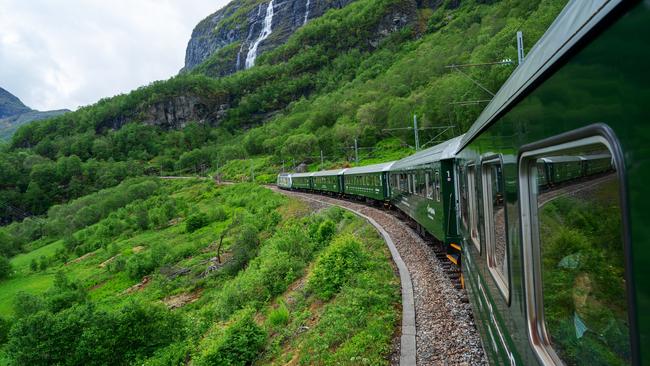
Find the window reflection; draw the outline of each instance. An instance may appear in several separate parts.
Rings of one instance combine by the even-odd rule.
[[[507,245],[506,232],[506,224],[504,194],[504,189],[502,167],[500,160],[488,162],[483,165],[483,175],[484,179],[486,218],[487,221],[486,230],[488,246],[488,264],[493,273],[498,277],[499,285],[505,294],[507,291],[507,279],[508,267],[506,245]]]
[[[547,337],[556,355],[567,365],[615,365],[630,364],[630,346],[624,268],[624,254],[619,187],[619,183],[609,150],[603,145],[597,145],[538,157],[533,170],[536,174],[538,217],[543,318]]]

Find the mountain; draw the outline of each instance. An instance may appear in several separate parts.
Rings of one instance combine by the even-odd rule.
[[[13,116],[30,111],[32,110],[23,104],[18,98],[10,93],[4,89],[0,87],[0,119],[7,117]]]
[[[285,43],[288,38],[299,28],[306,24],[310,20],[321,16],[329,9],[340,9],[354,0],[287,0],[283,1],[273,0],[268,2],[256,0],[236,0],[201,21],[194,29],[186,50],[185,65],[182,71],[190,71],[209,59],[212,67],[211,73],[217,76],[224,76],[249,67],[255,64],[256,57]]]
[[[30,122],[50,118],[70,111],[65,109],[40,112],[42,111],[33,110],[22,103],[21,100],[4,89],[0,87],[0,141],[5,140],[9,140],[16,130],[21,126]]]

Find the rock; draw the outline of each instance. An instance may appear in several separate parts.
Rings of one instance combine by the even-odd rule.
[[[269,1],[256,4],[249,4],[241,0],[235,0],[201,21],[194,29],[186,50],[185,65],[181,72],[190,71],[220,51],[219,56],[224,59],[219,61],[219,66],[211,70],[210,75],[221,76],[233,73],[244,68],[246,57],[250,48],[259,36],[262,29]],[[289,0],[281,1],[275,0],[271,25],[271,34],[259,44],[257,55],[282,45],[297,29],[304,25],[306,21],[320,16],[330,9],[335,8],[342,8],[354,0]],[[232,45],[237,47],[227,52],[227,47]]]

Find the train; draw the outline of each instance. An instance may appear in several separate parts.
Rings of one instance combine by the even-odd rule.
[[[650,144],[650,73],[644,68],[650,61],[650,1],[572,0],[564,9],[464,134],[400,160],[367,166],[307,173],[280,173],[276,184],[281,188],[352,197],[394,207],[416,223],[418,232],[432,235],[445,246],[449,260],[458,264],[490,365],[650,365],[650,311],[650,272],[650,201]]]

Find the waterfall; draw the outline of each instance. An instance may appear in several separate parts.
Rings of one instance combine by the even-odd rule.
[[[258,38],[255,41],[250,48],[246,57],[245,68],[247,69],[254,66],[257,55],[257,51],[259,44],[267,38],[271,34],[272,30],[272,21],[274,13],[273,4],[273,0],[271,0],[266,10],[266,14],[263,23],[263,27]]]
[[[252,22],[251,22],[247,36],[242,42],[239,50],[237,54],[236,69],[237,72],[240,69],[241,65],[241,54],[244,48],[244,47],[249,41],[252,35],[252,32],[256,23],[256,21]],[[258,6],[258,18],[260,13],[261,3],[259,8]]]
[[[306,8],[304,18],[303,25],[307,23],[308,18],[309,14],[310,0],[307,0],[306,4]]]

